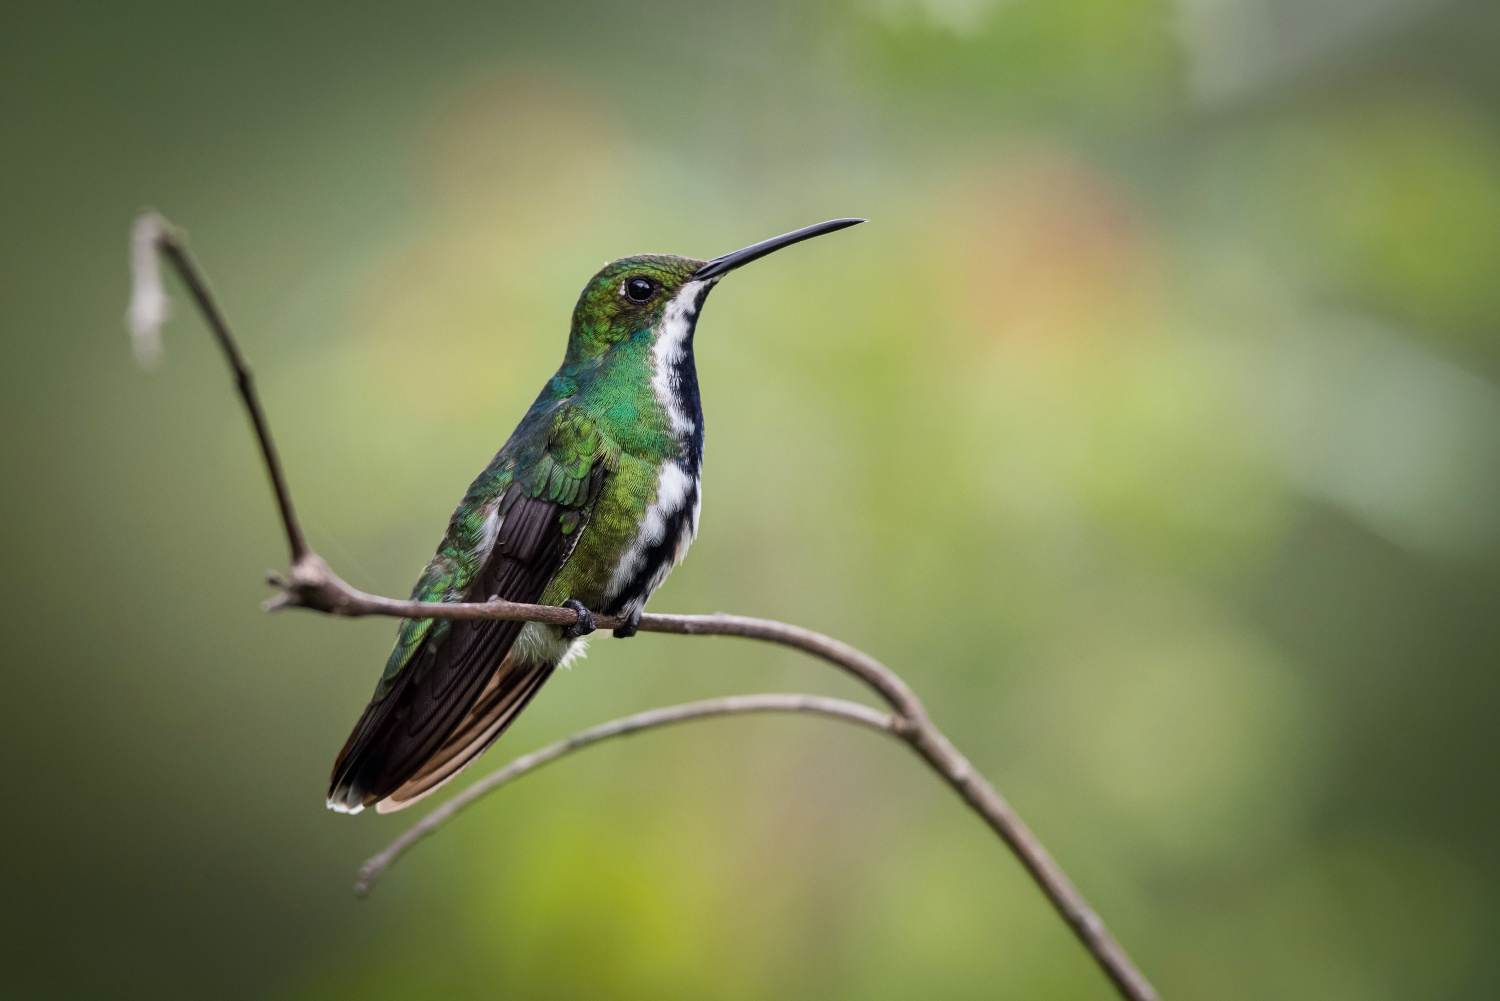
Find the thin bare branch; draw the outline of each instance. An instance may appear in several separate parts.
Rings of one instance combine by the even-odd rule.
[[[149,211],[138,218],[134,231],[136,252],[133,256],[136,278],[130,318],[138,355],[146,364],[154,363],[160,347],[145,335],[153,323],[158,329],[169,313],[159,282],[146,266],[141,248],[153,242],[164,257],[171,263],[192,296],[231,367],[239,394],[253,426],[272,483],[291,553],[291,561],[294,566],[312,553],[298,521],[278,454],[254,384],[253,371],[239,349],[225,317],[206,281],[187,251],[185,235],[160,215]]]
[[[847,700],[800,694],[761,694],[725,697],[655,709],[594,726],[514,760],[463,790],[424,818],[362,866],[354,891],[362,897],[400,855],[481,797],[505,785],[524,774],[585,747],[607,739],[692,720],[731,715],[774,712],[819,714],[894,735],[897,724],[892,716]]]
[[[861,706],[857,708],[885,721],[880,727],[905,741],[1013,851],[1123,997],[1133,1001],[1158,1001],[1158,995],[1056,862],[1013,809],[931,721],[922,703],[900,677],[871,656],[833,638],[785,623],[718,613],[700,616],[647,614],[639,624],[639,631],[689,635],[730,636],[775,643],[803,651],[848,672],[876,692],[895,712],[890,718]],[[363,592],[347,584],[308,546],[298,524],[278,458],[245,361],[240,354],[207,285],[189,257],[180,235],[170,224],[156,216],[157,246],[182,276],[235,372],[236,382],[257,434],[281,511],[293,559],[286,578],[274,574],[270,580],[281,592],[264,604],[268,610],[299,607],[335,615],[464,620],[497,619],[572,625],[578,613],[566,608],[499,601],[478,603],[435,603],[399,600]],[[616,734],[613,728],[649,714],[602,725],[521,759],[472,787],[423,821],[365,867],[385,858],[375,875],[398,854],[485,791],[573,749]],[[598,628],[613,628],[623,624],[616,616],[594,615]],[[570,747],[569,742],[595,732],[601,734]],[[509,770],[539,755],[544,756],[517,771]],[[807,696],[757,696],[745,698],[812,698]],[[688,707],[679,706],[655,712],[669,714]]]

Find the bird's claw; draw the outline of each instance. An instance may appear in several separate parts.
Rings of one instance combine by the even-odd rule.
[[[571,639],[588,635],[594,632],[596,627],[592,612],[578,600],[571,598],[563,602],[562,606],[576,611],[577,617],[576,623],[563,627],[562,634],[564,638]]]
[[[639,609],[635,609],[626,614],[625,623],[612,631],[612,635],[616,638],[632,638],[637,633],[643,612]]]

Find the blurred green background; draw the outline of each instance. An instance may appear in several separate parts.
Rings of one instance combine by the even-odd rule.
[[[573,297],[602,260],[648,250],[708,257],[825,217],[858,213],[873,223],[756,263],[713,294],[698,335],[709,434],[702,536],[651,607],[778,616],[847,638],[903,672],[959,746],[1009,795],[1169,999],[1485,999],[1499,995],[1500,753],[1500,8],[1488,0],[861,0],[716,4],[558,0],[548,4],[8,4],[0,15],[0,524],[7,820],[0,836],[0,995],[17,998],[1110,998],[1109,987],[996,839],[898,747],[818,720],[765,718],[702,724],[600,747],[494,796],[415,851],[362,903],[349,890],[357,864],[420,815],[336,817],[321,805],[327,770],[384,663],[393,624],[260,612],[262,570],[285,560],[270,495],[221,361],[181,295],[158,371],[136,369],[124,330],[127,225],[144,203],[186,226],[252,357],[313,544],[358,587],[405,595],[460,496],[560,359]],[[595,641],[590,657],[557,678],[475,774],[574,729],[656,704],[757,689],[858,694],[818,664],[746,643],[649,637]]]

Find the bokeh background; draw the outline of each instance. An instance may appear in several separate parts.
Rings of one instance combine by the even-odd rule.
[[[785,617],[855,642],[903,672],[959,746],[1011,797],[1169,999],[1488,999],[1500,993],[1496,767],[1500,743],[1500,8],[1488,0],[740,0],[732,4],[559,0],[546,4],[8,4],[0,17],[0,619],[6,819],[0,826],[0,995],[17,998],[1110,998],[1109,987],[996,839],[896,745],[812,719],[704,723],[601,747],[506,789],[415,850],[365,902],[349,893],[356,866],[419,815],[336,817],[321,805],[327,771],[384,663],[393,624],[260,612],[262,570],[285,561],[269,492],[220,358],[182,297],[157,371],[135,367],[124,330],[127,225],[146,203],[186,226],[253,359],[312,542],[357,586],[404,595],[459,498],[560,359],[573,297],[602,260],[650,250],[706,257],[835,214],[874,220],[737,272],[711,298],[697,341],[709,432],[702,536],[652,608]],[[747,643],[649,637],[596,640],[588,658],[552,681],[485,766],[616,714],[708,695],[773,689],[860,694],[820,665]]]

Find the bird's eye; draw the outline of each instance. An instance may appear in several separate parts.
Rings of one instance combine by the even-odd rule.
[[[650,299],[654,293],[656,286],[652,281],[639,277],[625,280],[623,289],[626,296],[634,302],[642,303]]]

